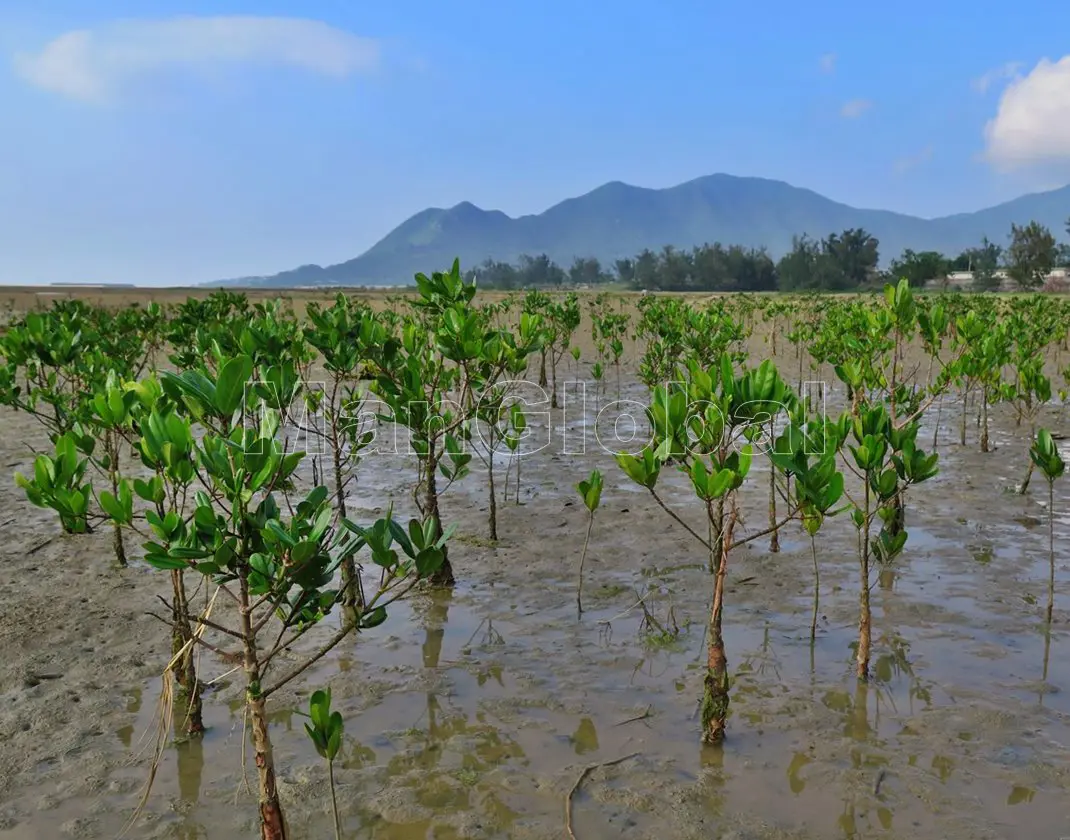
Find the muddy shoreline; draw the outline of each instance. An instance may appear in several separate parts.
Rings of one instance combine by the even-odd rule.
[[[1037,483],[1026,497],[1004,492],[1025,472],[1025,432],[998,408],[993,414],[994,453],[958,446],[949,403],[941,436],[941,475],[910,492],[907,551],[874,589],[874,682],[859,688],[851,673],[858,577],[852,525],[831,521],[820,541],[821,617],[816,645],[809,642],[812,577],[809,543],[794,524],[782,534],[779,554],[759,539],[732,557],[724,632],[733,684],[728,740],[723,749],[699,746],[697,714],[705,614],[711,585],[704,558],[648,497],[628,484],[608,454],[595,444],[581,454],[562,453],[559,437],[523,463],[520,501],[499,502],[499,545],[486,542],[486,483],[478,468],[443,498],[444,518],[459,525],[451,558],[461,584],[452,595],[423,595],[395,610],[381,628],[351,640],[272,700],[281,792],[293,838],[332,836],[324,772],[293,709],[307,707],[307,692],[328,682],[346,721],[346,742],[336,772],[346,837],[391,840],[562,837],[565,796],[585,766],[637,752],[635,759],[591,771],[574,800],[574,829],[578,838],[908,838],[912,840],[1057,837],[1070,832],[1070,692],[1070,573],[1065,539],[1070,529],[1070,491],[1056,485],[1057,594],[1053,634],[1041,632],[1047,570],[1046,494]],[[0,482],[5,519],[0,546],[0,839],[116,837],[134,811],[148,771],[153,714],[168,653],[166,630],[148,615],[162,580],[139,564],[116,570],[107,533],[64,537],[50,512],[35,509],[9,480]],[[255,835],[255,797],[242,786],[240,685],[226,677],[228,666],[202,653],[201,676],[220,679],[206,698],[204,742],[169,745],[143,813],[129,837],[225,839]],[[389,503],[407,513],[413,470],[402,456],[382,456],[363,463],[350,518],[371,519]],[[575,613],[575,575],[587,517],[571,486],[597,465],[607,478],[588,557],[582,620]],[[3,411],[0,450],[7,473],[27,469],[42,436],[26,417]],[[684,628],[672,644],[641,638],[636,595],[653,587],[649,608]],[[740,496],[749,529],[764,528],[766,483],[757,476]],[[679,476],[666,476],[672,502],[689,505]],[[626,378],[623,397],[642,398],[642,386]]]

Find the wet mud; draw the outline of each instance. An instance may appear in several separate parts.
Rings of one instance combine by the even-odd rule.
[[[698,712],[705,650],[703,632],[713,583],[702,549],[621,473],[589,428],[618,429],[614,383],[596,405],[589,382],[585,416],[575,402],[551,414],[549,446],[523,459],[518,499],[499,500],[499,543],[486,540],[486,482],[479,464],[443,497],[443,518],[458,525],[451,554],[459,584],[453,593],[424,593],[394,608],[385,624],[345,643],[270,701],[280,790],[292,838],[333,837],[325,768],[304,733],[301,714],[313,689],[329,684],[347,727],[335,772],[345,837],[381,840],[559,838],[565,835],[566,797],[587,766],[633,758],[591,769],[572,797],[572,828],[577,838],[909,838],[913,840],[1055,837],[1070,834],[1070,482],[1056,486],[1056,600],[1050,633],[1043,620],[1048,578],[1047,489],[1037,477],[1024,497],[1009,491],[1027,468],[1027,436],[1000,407],[992,411],[994,453],[980,453],[972,425],[967,447],[958,446],[953,401],[944,412],[940,476],[909,491],[906,552],[873,586],[874,679],[861,686],[852,675],[859,581],[854,528],[845,515],[829,521],[817,539],[822,585],[817,639],[809,641],[813,588],[810,543],[795,522],[783,530],[778,554],[761,538],[734,553],[729,570],[724,632],[732,683],[727,742],[720,748],[700,746]],[[115,837],[134,814],[151,765],[153,723],[169,646],[166,628],[148,615],[166,578],[139,564],[114,568],[109,533],[64,537],[49,512],[33,508],[8,479],[0,482],[0,840]],[[255,837],[255,768],[244,762],[241,683],[226,664],[201,651],[201,678],[215,681],[205,699],[207,733],[201,741],[167,744],[145,807],[127,836],[181,840]],[[400,513],[411,514],[412,459],[387,453],[365,459],[349,518],[370,521],[393,502]],[[3,412],[0,453],[6,474],[27,470],[43,437],[27,417]],[[572,486],[596,466],[606,478],[585,568],[583,616],[576,616],[575,589],[587,514]],[[742,531],[765,528],[768,490],[759,458],[741,496]],[[701,522],[682,476],[669,473],[665,498],[690,521]],[[649,632],[639,600],[661,625],[679,627],[679,636]],[[626,376],[622,397],[642,400],[643,388]],[[1060,408],[1049,408],[1043,422],[1060,429]],[[531,413],[535,435],[547,421]]]

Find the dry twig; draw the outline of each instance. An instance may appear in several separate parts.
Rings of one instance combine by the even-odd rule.
[[[640,752],[636,752],[610,761],[593,763],[586,766],[566,796],[565,810],[566,814],[566,829],[569,837],[576,840],[576,836],[572,827],[572,803],[573,797],[578,790],[589,773],[596,769],[617,765],[637,756]]]

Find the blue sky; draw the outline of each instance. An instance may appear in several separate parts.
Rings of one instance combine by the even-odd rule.
[[[0,283],[71,281],[185,283],[278,271],[311,262],[330,264],[356,256],[416,211],[466,200],[515,215],[535,212],[613,179],[658,188],[715,172],[778,178],[851,204],[931,216],[977,208],[1070,181],[1070,56],[1070,6],[1047,2],[764,3],[648,2],[521,3],[413,0],[367,3],[324,0],[211,3],[0,0],[0,162]]]

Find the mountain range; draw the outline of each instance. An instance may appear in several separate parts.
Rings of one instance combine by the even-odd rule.
[[[345,262],[329,266],[307,265],[274,275],[225,281],[225,285],[291,287],[315,285],[386,285],[411,283],[415,273],[446,269],[459,256],[463,269],[491,259],[513,262],[522,254],[546,254],[566,269],[576,257],[594,256],[610,267],[615,259],[634,256],[645,248],[660,250],[665,244],[685,249],[711,242],[766,248],[775,259],[791,249],[793,236],[807,234],[817,239],[850,228],[863,228],[879,239],[882,265],[909,248],[916,251],[935,250],[952,256],[980,243],[984,236],[997,243],[1006,244],[1012,223],[1025,224],[1035,219],[1063,240],[1070,211],[1070,186],[1024,196],[983,210],[930,219],[881,210],[855,208],[827,198],[811,190],[768,179],[715,174],[663,189],[649,189],[612,181],[582,196],[565,200],[538,214],[513,218],[498,210],[484,210],[466,201],[448,209],[429,208],[409,218],[363,254]]]

